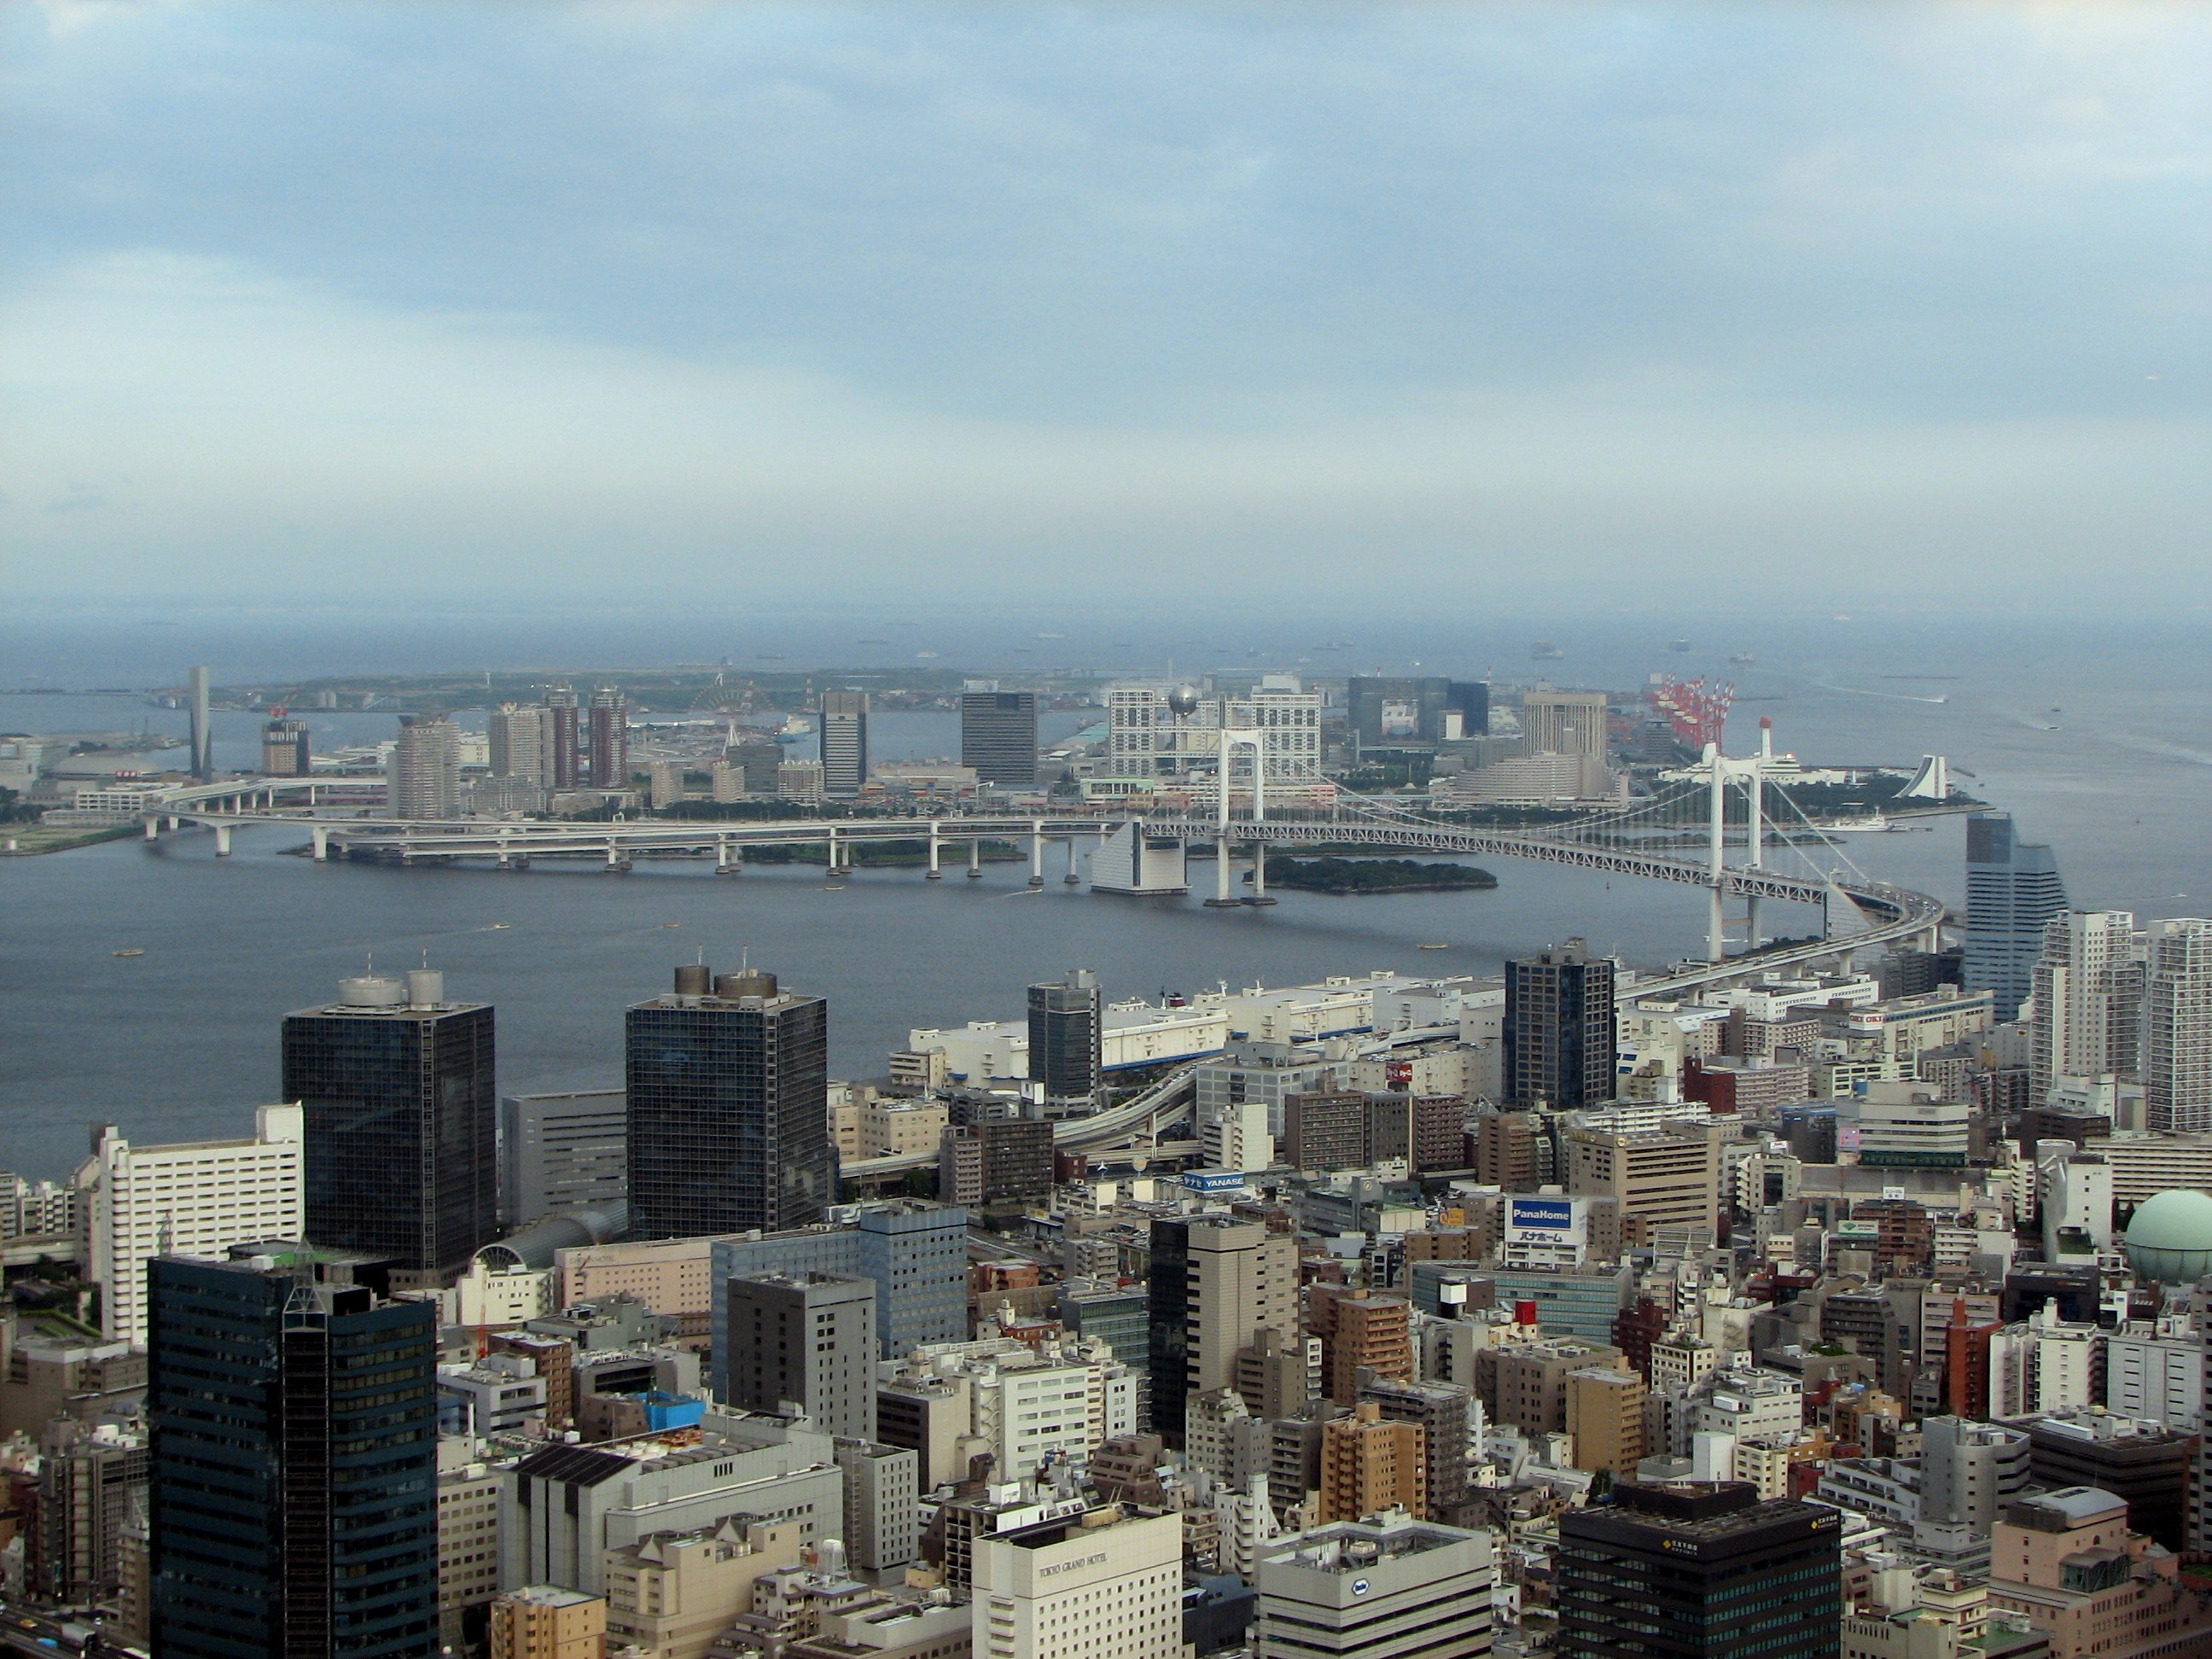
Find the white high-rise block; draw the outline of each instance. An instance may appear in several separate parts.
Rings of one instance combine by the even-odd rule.
[[[143,1346],[147,1340],[146,1263],[155,1256],[171,1253],[222,1256],[233,1244],[270,1239],[300,1239],[306,1232],[302,1109],[296,1104],[261,1107],[254,1138],[136,1148],[112,1126],[107,1126],[75,1179],[88,1198],[88,1278],[101,1286],[103,1332],[111,1339]]]

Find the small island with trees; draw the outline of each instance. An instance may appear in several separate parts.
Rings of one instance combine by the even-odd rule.
[[[1491,890],[1498,886],[1497,878],[1481,868],[1453,863],[1424,863],[1404,859],[1320,857],[1304,859],[1277,855],[1267,858],[1265,872],[1269,885],[1294,890],[1345,895]]]

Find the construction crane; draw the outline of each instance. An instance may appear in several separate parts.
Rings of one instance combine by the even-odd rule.
[[[1646,693],[1648,700],[1666,716],[1677,738],[1698,754],[1708,745],[1720,746],[1735,691],[1733,683],[1715,682],[1709,685],[1704,678],[1683,681],[1667,676]]]

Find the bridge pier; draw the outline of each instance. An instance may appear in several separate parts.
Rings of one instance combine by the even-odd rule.
[[[828,837],[826,875],[833,878],[841,873],[840,859],[840,847],[837,831],[834,825],[829,829]]]
[[[1080,878],[1077,872],[1078,855],[1076,837],[1071,835],[1066,841],[1066,866],[1063,879],[1064,885],[1079,885]]]
[[[313,858],[314,862],[325,862],[329,860],[329,850],[330,831],[325,826],[318,824],[311,826],[311,837],[313,847]]]
[[[742,848],[733,844],[726,838],[718,838],[716,844],[716,875],[739,875],[744,872]]]
[[[1760,911],[1761,901],[1757,895],[1747,896],[1746,909],[1746,949],[1747,952],[1756,951],[1760,944]]]
[[[1240,902],[1231,896],[1232,871],[1232,845],[1225,830],[1215,838],[1217,882],[1217,896],[1204,902],[1205,908],[1240,908]]]
[[[1033,821],[1030,836],[1030,871],[1028,884],[1032,890],[1042,888],[1044,884],[1043,871],[1044,842],[1042,822]]]
[[[217,857],[228,857],[231,855],[231,826],[225,824],[215,825]]]
[[[939,833],[939,821],[932,818],[929,824],[929,834],[927,841],[927,879],[935,881],[943,879],[940,866],[942,843]]]
[[[1252,893],[1243,901],[1247,905],[1257,908],[1273,906],[1278,902],[1266,892],[1266,871],[1267,845],[1263,842],[1255,842],[1253,848]]]
[[[143,826],[144,839],[149,842],[156,842],[160,832],[158,817],[149,817],[144,820]]]
[[[982,873],[981,867],[981,839],[977,838],[969,841],[969,862],[966,874],[969,879],[981,879]]]
[[[623,854],[617,844],[611,841],[605,846],[605,873],[627,873],[632,866],[630,859]]]

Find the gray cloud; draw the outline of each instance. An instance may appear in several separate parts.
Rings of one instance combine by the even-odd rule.
[[[1041,549],[1175,555],[1201,580],[1234,581],[1260,549],[1285,570],[1321,572],[1347,551],[1410,577],[1468,568],[1522,580],[1531,550],[1583,574],[1620,572],[1641,553],[1802,585],[1838,579],[1839,559],[1963,592],[2024,559],[2054,579],[2117,538],[2147,588],[2196,568],[2205,410],[2212,20],[2192,8],[545,6],[58,7],[9,14],[14,317],[37,337],[10,392],[33,429],[5,480],[44,499],[110,461],[145,475],[112,535],[219,555],[257,579],[303,545],[451,563],[488,541],[631,565],[650,549],[686,571],[720,546],[869,564]]]

